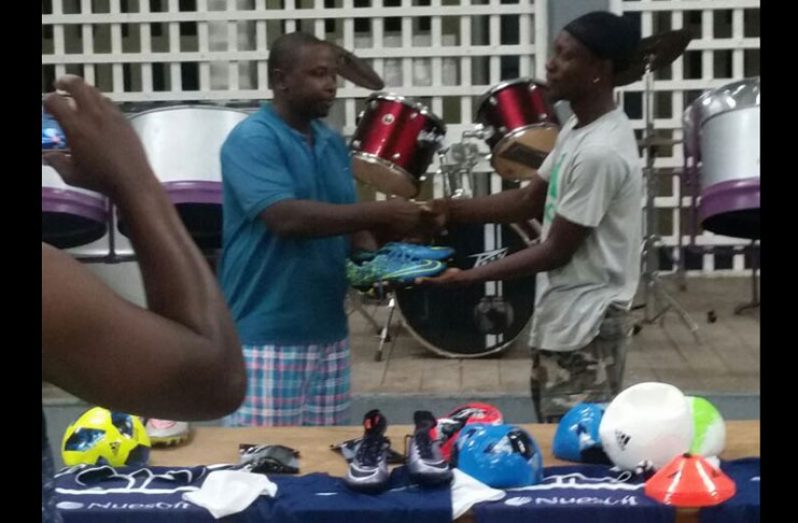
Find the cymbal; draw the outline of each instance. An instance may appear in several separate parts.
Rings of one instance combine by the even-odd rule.
[[[339,46],[331,42],[325,42],[333,48],[338,58],[338,71],[339,75],[359,86],[374,90],[381,90],[385,86],[384,82],[380,77],[365,61]]]
[[[615,85],[621,86],[630,84],[641,79],[646,71],[646,65],[652,72],[670,64],[683,54],[693,37],[688,29],[679,29],[658,34],[642,39],[631,61],[631,65],[625,70],[616,74]]]

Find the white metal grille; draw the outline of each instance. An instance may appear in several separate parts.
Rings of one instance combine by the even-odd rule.
[[[44,0],[43,5],[42,92],[50,90],[53,79],[67,72],[78,73],[107,93],[115,102],[136,104],[197,101],[252,103],[272,96],[267,84],[266,60],[269,42],[285,32],[303,30],[337,43],[366,59],[385,80],[387,90],[422,101],[448,123],[447,141],[459,141],[462,131],[473,127],[476,100],[491,86],[505,79],[543,75],[543,60],[535,60],[541,41],[545,42],[545,18],[531,0],[93,0]],[[342,80],[338,94],[340,101],[329,118],[347,137],[355,131],[356,119],[370,91]],[[433,194],[441,194],[441,182],[436,176]],[[485,163],[477,168],[483,175],[490,171]]]

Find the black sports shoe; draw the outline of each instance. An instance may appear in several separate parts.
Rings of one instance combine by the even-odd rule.
[[[388,422],[379,410],[374,409],[365,414],[363,423],[365,431],[364,436],[356,448],[354,458],[350,463],[347,475],[344,479],[347,485],[354,490],[367,493],[379,493],[388,487],[389,473],[387,460],[390,445],[388,440],[384,435]]]
[[[411,480],[423,485],[437,485],[450,482],[452,478],[452,472],[447,461],[443,457],[440,447],[440,443],[431,439],[430,430],[436,426],[437,422],[433,414],[428,411],[416,411],[414,414],[415,434],[410,438],[409,447],[407,451],[408,461],[408,470]]]

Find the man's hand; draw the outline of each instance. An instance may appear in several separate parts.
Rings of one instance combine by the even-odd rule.
[[[424,205],[429,211],[435,227],[440,231],[445,229],[449,223],[450,219],[450,209],[449,200],[444,198],[439,199],[434,199],[425,203]]]
[[[455,287],[460,287],[472,284],[468,277],[468,271],[464,271],[458,268],[449,268],[436,277],[430,277],[418,278],[415,280],[415,284],[422,286]]]
[[[441,231],[435,213],[430,210],[426,203],[413,202],[399,198],[392,198],[382,203],[386,219],[381,229],[384,234],[378,234],[380,242],[412,239],[420,243],[426,243],[428,239],[436,235]]]

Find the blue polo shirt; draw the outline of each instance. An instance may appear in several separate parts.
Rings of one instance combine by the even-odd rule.
[[[268,229],[260,214],[270,206],[280,201],[298,199],[340,204],[355,203],[356,195],[348,150],[341,136],[319,121],[312,121],[313,144],[312,148],[304,135],[289,126],[279,117],[270,104],[266,105],[243,121],[230,133],[221,150],[223,193],[223,245],[219,271],[220,283],[237,325],[239,336],[244,344],[268,344],[297,345],[333,343],[348,336],[347,318],[343,305],[346,292],[345,260],[349,252],[349,235],[320,238],[287,238],[278,236]]]

